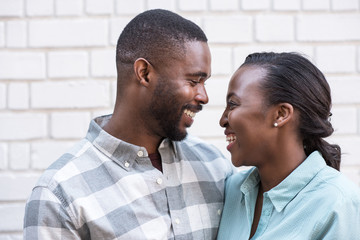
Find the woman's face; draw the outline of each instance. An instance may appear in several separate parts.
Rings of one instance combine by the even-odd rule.
[[[231,153],[232,162],[236,167],[243,166],[260,166],[269,152],[271,143],[271,136],[273,125],[273,121],[270,115],[270,111],[263,106],[265,100],[259,86],[267,72],[263,68],[255,66],[243,66],[234,73],[229,83],[226,103],[226,108],[220,120],[220,125],[225,128],[226,139],[230,144],[226,147]]]

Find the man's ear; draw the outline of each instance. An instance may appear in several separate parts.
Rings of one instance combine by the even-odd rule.
[[[280,127],[288,123],[294,116],[294,110],[292,105],[288,103],[281,103],[276,106],[275,118],[274,123],[277,127]]]
[[[138,58],[134,63],[134,71],[136,78],[142,86],[148,87],[149,85],[149,74],[153,69],[152,65],[145,59],[143,58]]]

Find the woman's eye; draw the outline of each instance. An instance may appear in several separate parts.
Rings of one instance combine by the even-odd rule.
[[[232,101],[228,101],[228,103],[227,104],[230,110],[235,108],[237,105],[236,103]]]

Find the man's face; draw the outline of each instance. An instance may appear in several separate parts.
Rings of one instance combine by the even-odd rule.
[[[207,43],[195,41],[185,43],[186,53],[184,58],[180,60],[172,60],[170,67],[164,71],[159,75],[152,99],[150,105],[150,113],[155,119],[159,135],[176,141],[183,140],[187,134],[186,128],[191,126],[194,120],[195,114],[201,110],[203,105],[208,102],[208,97],[203,83],[210,77],[211,71],[211,58],[209,49]]]

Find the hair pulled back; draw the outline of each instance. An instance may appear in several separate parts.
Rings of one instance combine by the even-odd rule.
[[[329,119],[331,115],[331,97],[330,88],[322,72],[313,64],[307,59],[297,53],[282,53],[264,52],[262,53],[255,53],[248,55],[243,65],[253,65],[261,67],[267,71],[266,75],[261,85],[266,101],[269,106],[285,102],[291,104],[294,108],[298,110],[300,118],[299,123],[299,127],[300,135],[303,141],[304,149],[307,156],[316,150],[320,152],[328,165],[338,170],[340,169],[341,155],[341,148],[335,144],[330,144],[322,138],[330,136],[334,130]]]

